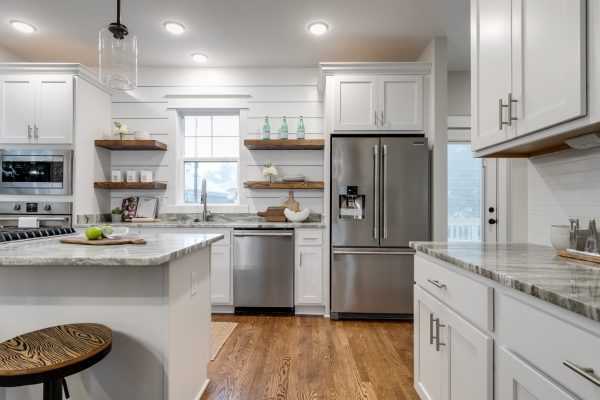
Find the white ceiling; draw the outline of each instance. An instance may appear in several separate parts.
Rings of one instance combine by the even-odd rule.
[[[434,36],[448,36],[449,70],[469,70],[469,0],[122,0],[123,23],[137,34],[139,43],[139,65],[144,66],[198,66],[188,56],[193,52],[203,52],[211,57],[206,66],[217,67],[315,67],[321,61],[414,61]],[[80,62],[90,66],[97,65],[97,35],[100,28],[115,20],[116,0],[0,0],[0,45],[14,51],[32,61],[57,62]],[[35,34],[25,35],[17,32],[7,24],[10,19],[21,19],[33,23],[38,29]],[[326,35],[318,37],[309,34],[306,28],[309,22],[322,19],[332,27]],[[184,23],[188,29],[183,35],[174,36],[163,31],[162,23],[167,20],[175,20]]]

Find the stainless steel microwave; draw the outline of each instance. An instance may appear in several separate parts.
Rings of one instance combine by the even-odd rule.
[[[72,195],[72,162],[73,150],[0,149],[0,163],[2,170],[0,185],[0,194],[29,194],[52,195]]]

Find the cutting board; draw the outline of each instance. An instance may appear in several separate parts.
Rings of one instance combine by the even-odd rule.
[[[562,257],[564,257],[586,261],[600,264],[600,255],[597,256],[571,252],[569,251],[558,251],[558,255]]]
[[[284,207],[285,207],[294,212],[299,212],[300,210],[300,206],[298,202],[294,200],[294,193],[293,191],[289,191],[289,196],[287,200],[283,203]]]
[[[64,243],[72,244],[93,245],[99,246],[106,245],[113,245],[136,244],[145,244],[148,242],[142,238],[131,237],[127,237],[120,239],[108,239],[88,240],[87,238],[77,237],[72,238],[61,238],[59,242]]]
[[[287,218],[285,217],[284,212],[285,207],[268,207],[266,211],[262,212],[257,212],[257,215],[266,218],[267,222],[286,222]]]

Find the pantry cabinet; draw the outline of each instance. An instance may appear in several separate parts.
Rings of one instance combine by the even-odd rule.
[[[73,140],[74,112],[73,75],[0,75],[0,143],[7,144],[71,144]]]
[[[586,92],[586,0],[471,0],[471,56],[472,142],[473,150],[477,151],[546,129],[586,115],[587,111]]]

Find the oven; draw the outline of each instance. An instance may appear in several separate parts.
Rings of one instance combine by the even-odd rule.
[[[72,195],[72,150],[1,149],[0,154],[0,163],[2,170],[0,185],[0,194],[56,195]]]

